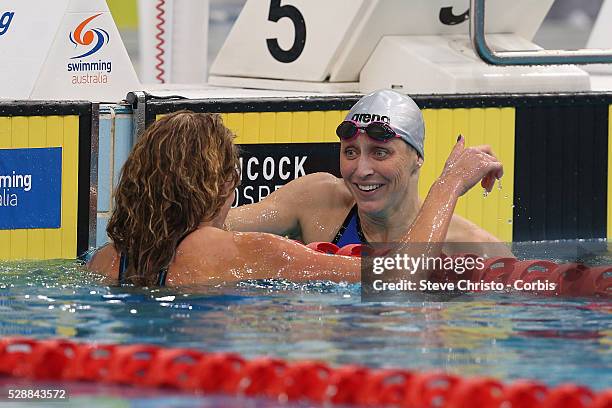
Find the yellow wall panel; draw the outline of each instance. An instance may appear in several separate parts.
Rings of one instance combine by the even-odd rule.
[[[275,141],[277,143],[288,143],[291,141],[292,129],[292,112],[278,112],[276,115],[277,120],[275,134],[276,134]]]
[[[11,132],[12,134],[11,125],[11,117],[0,117],[0,148],[12,148]]]
[[[264,144],[283,143],[317,143],[338,142],[334,130],[343,119],[347,111],[303,111],[301,112],[275,112],[222,114],[225,125],[237,134],[236,144],[251,144],[260,143]],[[256,137],[257,132],[255,128],[259,129],[258,137]]]
[[[243,126],[244,124],[242,143],[250,143],[254,144],[260,142],[260,113],[245,113],[243,117]]]
[[[275,127],[276,119],[276,112],[264,112],[260,114],[260,140],[269,140],[272,144],[276,139],[276,125]]]
[[[292,122],[292,126],[291,143],[307,143],[309,139],[309,112],[304,111],[302,112],[293,112]]]
[[[460,199],[456,209],[456,213],[483,227],[504,241],[512,241],[512,225],[507,221],[512,219],[513,192],[514,140],[514,108],[475,108],[473,109],[424,109],[424,117],[426,130],[425,147],[425,162],[421,172],[419,190],[421,197],[425,197],[432,183],[441,173],[447,158],[455,144],[459,133],[465,137],[466,147],[489,144],[505,166],[505,172],[501,190],[497,187],[485,198],[482,187],[477,186]]]
[[[437,138],[429,136],[438,134],[438,110],[426,109],[423,112],[424,120],[426,124],[424,153],[425,155],[424,164],[420,170],[419,185],[419,195],[424,199],[428,193],[431,183],[440,175],[437,171],[435,164],[435,160],[437,149]]]
[[[64,119],[64,143],[62,151],[62,239],[62,258],[75,258],[77,249],[77,226],[78,192],[78,168],[79,120],[77,116],[66,116]]]
[[[0,117],[0,149],[7,149],[12,147],[11,132],[11,118],[7,117]],[[11,251],[11,244],[10,231],[4,231],[0,230],[0,259],[9,259]]]
[[[323,113],[325,117],[324,122],[324,142],[338,142],[338,138],[336,134],[336,130],[338,126],[344,119],[348,113],[348,111],[327,111]]]
[[[325,142],[325,114],[321,111],[312,111],[308,113],[308,123],[309,131],[307,136],[308,138],[308,142],[315,143]]]
[[[235,141],[237,143],[243,143],[242,140],[245,139],[244,130],[244,122],[243,118],[244,114],[242,113],[229,113],[224,119],[225,125],[234,132],[237,137]]]
[[[425,122],[426,135],[425,139],[427,143],[435,139],[436,143],[435,155],[432,160],[428,158],[427,154],[428,149],[426,144],[425,150],[426,154],[424,167],[426,165],[433,165],[435,174],[440,175],[450,151],[456,142],[457,134],[454,134],[452,129],[453,121],[452,111],[449,109],[439,109],[437,117],[437,133],[431,134],[428,130],[429,125]],[[429,189],[429,186],[433,180],[430,180],[426,188]]]
[[[47,138],[48,147],[57,147],[62,146],[64,138],[64,122],[62,117],[58,116],[50,116],[46,118]],[[45,257],[48,259],[56,259],[62,257],[62,233],[61,229],[47,229],[45,232]],[[62,195],[62,201],[64,198]]]
[[[337,126],[344,118],[348,111],[298,111],[294,112],[260,112],[238,113],[220,113],[224,124],[236,135],[235,144],[251,144],[298,143],[319,143],[338,142],[335,131]],[[160,114],[155,116],[157,121],[165,115]]]

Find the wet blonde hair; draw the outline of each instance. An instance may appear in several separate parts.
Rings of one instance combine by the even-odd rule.
[[[115,206],[106,231],[117,251],[126,255],[128,260],[128,268],[125,275],[128,280],[138,285],[154,285],[159,272],[170,264],[180,240],[196,229],[201,222],[210,221],[216,217],[239,182],[237,149],[233,142],[234,135],[223,123],[220,115],[180,111],[165,116],[149,127],[137,141],[122,170],[121,177],[115,193]]]

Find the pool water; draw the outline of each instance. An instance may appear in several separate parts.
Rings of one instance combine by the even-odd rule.
[[[584,299],[540,298],[528,295],[504,294],[470,295],[470,301],[435,303],[412,302],[394,303],[360,303],[360,284],[351,285],[320,282],[301,284],[279,281],[258,281],[213,288],[147,289],[108,286],[99,276],[86,271],[74,261],[0,263],[0,336],[27,336],[40,339],[62,337],[80,341],[93,341],[107,343],[147,343],[175,347],[187,347],[210,351],[233,351],[248,357],[270,355],[289,360],[316,359],[335,365],[358,363],[373,367],[395,367],[426,370],[439,369],[466,376],[485,375],[508,381],[523,378],[537,379],[551,385],[567,382],[585,384],[597,390],[612,386],[612,306],[609,299]],[[193,397],[168,396],[162,406],[188,406]],[[250,402],[258,406],[276,406],[260,402]],[[125,397],[137,405],[138,398]]]

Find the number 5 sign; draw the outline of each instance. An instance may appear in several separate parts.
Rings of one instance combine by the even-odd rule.
[[[366,0],[248,0],[221,50],[211,68],[211,75],[250,77],[307,81],[324,81],[329,74],[331,65],[340,47],[361,9],[365,6]]]
[[[469,10],[469,0],[248,0],[225,43],[211,68],[211,76],[224,77],[244,77],[316,82],[346,83],[358,80],[361,71],[383,37],[391,35],[418,36],[464,35],[467,42]],[[487,33],[514,33],[526,39],[532,38],[554,0],[487,0]],[[395,60],[389,63],[400,64],[404,62]]]

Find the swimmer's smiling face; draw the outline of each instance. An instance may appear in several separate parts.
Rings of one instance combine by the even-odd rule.
[[[405,200],[411,186],[416,188],[420,163],[417,152],[400,139],[393,139],[386,142],[378,142],[360,133],[359,135],[347,141],[341,141],[340,164],[340,171],[345,182],[359,206],[360,211],[374,215],[384,215],[389,209],[396,208]]]

